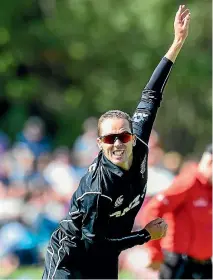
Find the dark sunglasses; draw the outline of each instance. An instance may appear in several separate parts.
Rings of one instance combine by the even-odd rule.
[[[104,136],[100,136],[99,139],[101,139],[104,143],[109,144],[114,144],[114,143],[118,138],[122,143],[126,143],[132,140],[132,134],[128,132],[123,132],[125,133],[117,134],[112,134]]]

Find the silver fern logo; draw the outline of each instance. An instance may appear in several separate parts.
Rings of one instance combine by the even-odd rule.
[[[144,175],[146,168],[146,163],[147,155],[145,155],[143,160],[141,164],[141,168],[140,172],[142,175],[143,178],[144,176]]]
[[[137,112],[133,115],[133,121],[136,122],[136,123],[146,119],[148,116],[148,114],[144,112],[139,112],[141,113]]]
[[[123,202],[124,198],[123,199],[123,195],[122,195],[118,197],[115,202],[115,207],[116,207],[120,206]]]

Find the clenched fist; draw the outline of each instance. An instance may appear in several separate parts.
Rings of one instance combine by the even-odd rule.
[[[144,227],[149,233],[151,237],[151,240],[159,239],[163,237],[165,237],[167,230],[168,225],[167,224],[162,218],[157,218],[149,223]]]

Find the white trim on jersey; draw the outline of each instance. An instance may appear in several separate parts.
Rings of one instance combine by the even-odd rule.
[[[77,211],[70,212],[68,213],[71,217],[72,215],[73,214],[80,213],[78,209]]]
[[[60,262],[60,258],[61,260],[60,255],[60,251],[63,247],[63,243],[58,250],[57,252],[58,258],[57,265],[56,263],[55,269],[53,273],[52,278],[52,280],[55,274],[57,269]],[[60,243],[68,237],[66,236],[60,240],[59,243],[60,244],[62,244]]]
[[[112,198],[111,198],[107,196],[102,194],[101,196],[109,199],[112,201]]]
[[[53,253],[48,249],[47,248],[47,252],[51,254],[52,257],[53,254],[55,253]]]
[[[63,222],[72,222],[74,220],[70,219],[65,219],[61,221],[60,220],[60,224]]]
[[[47,278],[47,280],[49,279],[50,275],[51,268],[52,264],[53,254],[54,256],[54,250],[51,243],[53,235],[53,234],[58,232],[59,230],[59,229],[55,231],[54,231],[51,236],[50,241],[50,243],[49,243],[52,250],[52,253],[50,253],[49,249],[48,251],[51,255],[50,261],[49,270]]]
[[[100,192],[85,192],[85,193],[76,199],[76,201],[77,201],[85,196],[85,195],[90,194],[99,194],[104,197],[110,199],[112,202],[112,198],[108,197],[109,196],[104,195]]]
[[[171,67],[167,76],[166,79],[165,79],[161,89],[161,93],[162,92],[167,81],[169,76],[172,69],[172,67]]]
[[[136,135],[135,135],[138,140],[144,144],[144,145],[148,147],[148,144],[146,143]]]

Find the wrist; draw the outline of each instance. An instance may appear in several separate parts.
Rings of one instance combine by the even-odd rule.
[[[185,41],[186,40],[181,39],[177,39],[175,38],[171,46],[171,48],[173,48],[175,50],[181,49],[182,48]]]
[[[165,56],[166,58],[170,60],[174,63],[182,47],[184,42],[182,40],[176,41],[178,40],[174,40],[171,46]]]
[[[144,239],[146,243],[147,242],[151,239],[151,236],[148,230],[144,228],[144,230],[143,228],[140,232],[140,236],[142,237],[144,243]]]

